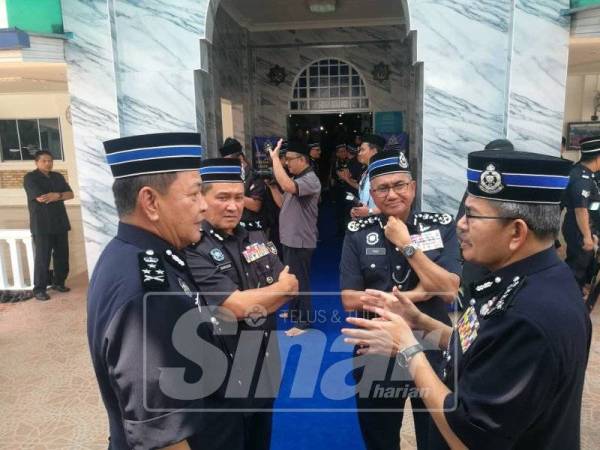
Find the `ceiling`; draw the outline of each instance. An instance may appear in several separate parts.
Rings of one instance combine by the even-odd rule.
[[[401,0],[337,0],[335,13],[312,13],[309,9],[307,0],[222,0],[220,4],[238,23],[252,31],[262,31],[282,29],[298,29],[343,26],[387,25],[404,23],[402,4]]]
[[[17,63],[4,63],[0,64],[0,93],[12,93],[48,91],[61,91],[65,92],[68,90],[67,79],[66,64],[58,63],[27,63],[19,62]]]

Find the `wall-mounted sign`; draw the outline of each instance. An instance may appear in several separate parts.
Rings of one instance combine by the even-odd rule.
[[[404,132],[403,121],[403,112],[374,112],[374,127],[375,133],[382,134],[396,134]]]

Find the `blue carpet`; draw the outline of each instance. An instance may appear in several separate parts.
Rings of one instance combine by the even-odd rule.
[[[345,316],[339,295],[339,267],[342,239],[335,236],[335,223],[332,206],[324,204],[320,211],[319,224],[320,239],[312,261],[311,284],[313,292],[332,293],[332,295],[313,295],[314,324],[310,331],[296,338],[280,337],[280,344],[284,367],[284,372],[279,397],[276,402],[273,421],[272,450],[364,449],[355,408],[353,381],[351,376],[352,362],[352,348],[342,342],[340,329],[345,325]],[[279,318],[278,329],[285,330],[290,327],[289,323]]]

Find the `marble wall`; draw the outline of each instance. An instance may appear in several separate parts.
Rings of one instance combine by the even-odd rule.
[[[75,35],[66,46],[72,117],[81,193],[88,265],[91,270],[98,254],[115,230],[116,220],[110,188],[112,180],[105,162],[101,141],[117,136],[160,131],[202,131],[212,147],[217,145],[218,107],[207,108],[207,101],[218,101],[209,80],[216,77],[221,89],[242,85],[245,129],[254,134],[283,134],[292,77],[309,62],[324,57],[342,58],[356,65],[367,81],[373,110],[406,110],[411,128],[422,129],[422,140],[413,144],[422,149],[422,200],[424,209],[454,213],[464,190],[467,152],[481,149],[490,140],[505,136],[513,140],[517,149],[557,154],[560,144],[568,51],[569,19],[560,17],[560,10],[568,7],[568,0],[399,0],[406,6],[408,39],[394,44],[370,43],[367,53],[360,46],[331,49],[302,47],[301,43],[344,42],[390,38],[378,28],[293,31],[274,33],[250,33],[247,66],[236,65],[236,58],[244,56],[243,44],[227,49],[226,66],[211,74],[209,51],[202,51],[201,42],[218,43],[220,36],[244,39],[234,23],[219,32],[218,0],[179,0],[176,7],[160,0],[63,0],[64,27]],[[382,60],[392,64],[392,82],[378,86],[369,78],[372,65]],[[267,83],[266,74],[274,62],[289,68],[290,80],[276,88]],[[234,68],[254,76],[248,83],[237,76],[222,77]],[[271,44],[297,44],[301,46],[274,49]],[[407,33],[395,30],[394,37],[402,39]]]

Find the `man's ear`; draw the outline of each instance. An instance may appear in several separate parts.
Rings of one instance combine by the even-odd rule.
[[[516,219],[512,224],[512,235],[509,243],[509,247],[511,251],[515,251],[522,247],[525,243],[527,239],[528,235],[530,231],[525,221],[521,219]]]
[[[148,186],[144,186],[139,191],[137,200],[138,206],[143,213],[150,221],[155,222],[159,220],[159,211],[158,204],[159,196],[158,192],[154,189]]]

